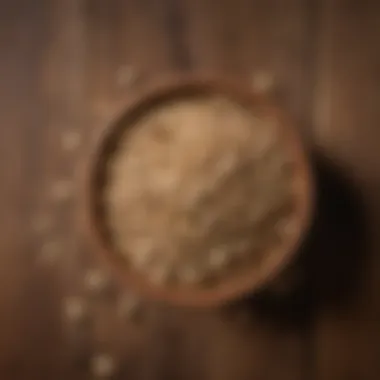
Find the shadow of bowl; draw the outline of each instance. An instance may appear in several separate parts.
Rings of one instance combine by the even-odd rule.
[[[288,275],[292,276],[295,270],[302,273],[301,279],[295,286],[284,293],[279,293],[269,287],[256,294],[249,296],[227,309],[227,313],[239,313],[243,310],[251,314],[253,320],[261,317],[277,326],[300,327],[307,324],[312,320],[314,313],[322,308],[335,307],[346,303],[355,298],[360,286],[368,253],[367,242],[367,220],[363,200],[353,180],[349,178],[344,169],[332,161],[316,153],[314,157],[315,176],[317,192],[314,221],[309,234],[297,258],[288,269]]]

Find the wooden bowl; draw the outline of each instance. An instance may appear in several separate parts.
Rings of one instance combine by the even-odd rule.
[[[176,304],[192,306],[215,306],[235,299],[269,285],[283,272],[296,255],[310,225],[314,200],[314,185],[308,160],[301,139],[292,123],[283,111],[268,103],[264,96],[255,94],[239,85],[209,78],[177,78],[155,87],[134,100],[126,107],[121,116],[107,127],[95,146],[85,171],[85,188],[83,201],[85,220],[91,242],[104,261],[126,285],[148,297]],[[297,190],[295,198],[295,209],[296,231],[278,247],[270,252],[259,268],[248,269],[243,273],[219,282],[213,287],[183,289],[174,285],[161,287],[150,283],[148,279],[130,268],[125,258],[114,249],[106,225],[101,195],[106,180],[105,176],[107,159],[113,152],[121,132],[152,107],[167,101],[195,95],[217,95],[218,93],[246,106],[259,106],[267,111],[270,116],[277,119],[293,155],[297,174]]]

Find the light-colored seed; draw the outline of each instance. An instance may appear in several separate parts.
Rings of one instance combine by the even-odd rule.
[[[216,165],[215,172],[215,174],[210,181],[209,185],[205,188],[212,189],[217,185],[219,181],[223,180],[228,173],[230,173],[233,168],[236,164],[236,155],[232,153],[231,153],[229,154],[228,154],[220,160],[219,161]]]
[[[51,214],[44,213],[36,216],[32,221],[32,229],[35,233],[39,234],[47,232],[51,227],[53,223]]]
[[[218,269],[216,270],[223,268],[228,262],[229,257],[229,253],[227,249],[222,247],[218,247],[220,248],[214,248],[210,251],[209,256],[209,264],[212,270],[213,269]]]
[[[267,93],[273,89],[275,83],[274,76],[273,74],[267,71],[256,71],[252,76],[252,87],[255,92],[262,93]]]
[[[262,131],[260,135],[258,135],[256,144],[255,149],[255,151],[258,157],[263,157],[265,154],[270,152],[271,148],[273,148],[276,142],[277,135],[275,125],[274,125],[269,122],[268,123],[263,131]]]
[[[53,201],[57,202],[64,201],[70,198],[72,194],[73,190],[73,183],[71,180],[67,180],[63,179],[64,180],[58,180],[54,182],[53,183],[51,189],[51,197]]]
[[[38,261],[42,263],[52,264],[55,263],[60,256],[62,252],[62,244],[60,241],[52,240],[44,243],[41,247],[40,253],[39,253],[38,257]]]
[[[131,256],[131,260],[133,265],[136,269],[142,269],[147,267],[151,262],[154,256],[154,246],[152,240],[148,238],[141,238],[136,244],[136,254]]]
[[[204,196],[205,190],[195,183],[190,185],[188,191],[188,192],[184,194],[184,204],[187,209],[190,209],[194,207],[194,204],[197,204],[202,197]],[[213,182],[208,186],[210,188],[214,182],[214,178],[208,179],[209,182]]]
[[[114,115],[115,110],[109,102],[100,101],[98,102],[94,102],[92,109],[92,112],[94,116],[94,132],[91,137],[95,140],[99,137],[104,130],[104,126],[108,124]]]
[[[136,269],[138,270],[142,270],[147,268],[150,264],[150,260],[149,256],[141,254],[136,254],[130,258],[132,266]]]
[[[71,322],[80,322],[84,320],[87,314],[87,310],[86,307],[85,302],[82,298],[78,297],[69,297],[64,300],[64,313],[66,318]]]
[[[197,283],[201,281],[201,271],[196,269],[194,266],[188,265],[179,269],[179,273],[178,276],[179,282],[186,284],[193,284]]]
[[[152,283],[159,285],[163,285],[169,282],[170,277],[172,273],[170,266],[170,265],[165,264],[161,263],[163,264],[152,266],[149,270],[149,278]]]
[[[114,359],[111,355],[103,353],[94,356],[91,361],[91,369],[92,375],[93,375],[97,378],[102,378],[104,379],[112,377],[115,374],[116,370],[116,364]]]
[[[228,153],[230,154],[226,154],[226,156],[221,159],[217,164],[216,172],[221,175],[223,175],[227,172],[231,170],[234,166],[237,160],[236,159],[236,155],[232,153]]]
[[[64,151],[71,152],[77,148],[79,147],[81,140],[81,136],[79,132],[75,131],[64,131],[61,137],[61,146]]]
[[[178,187],[179,180],[178,176],[168,173],[167,174],[164,170],[160,172],[162,173],[157,173],[157,178],[153,178],[152,181],[157,189],[158,190],[164,192],[162,193],[167,193],[171,191],[173,189]]]
[[[84,281],[85,288],[89,291],[93,293],[101,293],[105,291],[108,287],[110,283],[109,278],[105,273],[97,269],[92,269],[87,272],[85,276]]]
[[[120,66],[116,73],[116,81],[118,86],[121,87],[129,87],[133,85],[136,81],[138,77],[136,70],[134,70],[132,66],[128,65]]]
[[[118,305],[118,309],[120,317],[130,319],[136,318],[137,313],[138,315],[141,308],[141,300],[137,296],[133,294],[128,293],[123,295],[122,296],[119,301]]]

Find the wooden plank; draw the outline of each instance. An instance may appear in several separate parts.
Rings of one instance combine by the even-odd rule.
[[[313,69],[310,65],[310,39],[313,35],[311,9],[302,1],[292,1],[284,5],[282,1],[259,2],[225,0],[217,4],[211,1],[130,1],[87,1],[88,27],[89,33],[86,77],[88,88],[90,128],[102,127],[123,104],[131,93],[167,73],[207,71],[212,74],[228,75],[249,84],[255,71],[263,71],[274,75],[284,95],[283,100],[295,118],[307,129],[310,121],[310,101]],[[138,348],[128,339],[136,327],[127,326],[116,348],[115,355],[124,359],[123,372],[132,378],[193,379],[274,379],[279,377],[294,380],[304,378],[308,372],[308,329],[286,322],[281,305],[272,311],[265,303],[256,306],[251,314],[251,303],[243,303],[232,310],[182,310],[155,305],[147,306],[141,331],[143,343]],[[131,83],[124,83],[123,70],[131,70],[137,79]],[[107,330],[108,340],[121,333],[112,328]],[[296,311],[291,319],[306,311],[304,307],[298,308],[291,304]]]
[[[379,184],[380,178],[378,141],[380,137],[379,125],[380,121],[380,51],[378,42],[380,37],[380,8],[378,2],[335,1],[323,1],[320,23],[322,28],[319,44],[319,57],[315,112],[315,138],[326,156],[343,168],[360,189],[364,202],[368,226],[367,248],[356,249],[356,262],[364,265],[363,277],[352,278],[350,290],[344,289],[345,301],[338,303],[336,298],[328,306],[322,299],[316,318],[315,340],[316,358],[316,378],[322,380],[335,379],[378,379],[380,375],[380,300],[378,295],[380,290],[379,232],[380,212]],[[337,263],[335,276],[338,280],[348,272],[358,275],[360,265],[352,270],[349,260],[349,251],[342,245],[335,245],[335,252],[331,256]],[[334,202],[339,202],[339,194],[331,199],[330,206],[334,208]],[[357,220],[343,222],[349,229]],[[350,240],[350,233],[345,231],[345,240]],[[331,236],[331,242],[336,241],[336,236]]]
[[[273,0],[269,1],[229,0],[221,0],[216,7],[212,1],[191,0],[184,0],[182,12],[186,16],[184,20],[184,37],[189,50],[190,61],[194,70],[202,71],[231,76],[247,84],[255,82],[255,74],[268,74],[273,77],[276,93],[302,127],[306,129],[310,127],[310,120],[312,88],[314,84],[314,69],[316,25],[316,16],[313,3],[300,0],[293,0],[285,2]]]
[[[23,1],[14,1],[3,5],[0,17],[0,42],[2,57],[0,64],[0,116],[1,120],[0,137],[1,206],[0,268],[2,283],[0,294],[1,311],[0,316],[0,377],[5,379],[16,378],[51,378],[61,371],[62,342],[59,325],[59,308],[60,284],[53,271],[46,272],[37,265],[36,259],[40,251],[40,241],[34,234],[32,217],[40,205],[45,180],[47,117],[45,103],[40,90],[41,70],[40,66],[50,30],[49,16],[50,6],[49,2],[42,1],[39,6]]]
[[[277,88],[281,94],[280,101],[306,131],[310,124],[310,112],[309,103],[313,78],[313,68],[311,64],[313,45],[313,22],[312,9],[304,1],[291,1],[286,3],[279,1],[219,1],[217,5],[211,1],[191,0],[183,1],[178,11],[182,17],[182,35],[188,50],[187,69],[230,77],[247,84],[252,83],[257,74],[273,76]],[[204,378],[211,379],[230,379],[234,378],[247,379],[300,379],[308,376],[308,343],[306,330],[296,324],[286,325],[283,307],[274,300],[275,308],[271,310],[270,301],[266,300],[263,305],[255,303],[251,310],[245,302],[229,312],[213,312],[203,324],[198,324],[200,331],[192,331],[190,324],[188,328],[194,340],[206,336],[210,342],[205,351],[198,354],[199,358],[207,354]],[[301,305],[300,309],[293,305],[294,313],[291,318],[297,319],[297,312],[308,313]]]
[[[88,267],[87,258],[84,253],[79,236],[81,231],[76,223],[77,198],[78,182],[75,176],[83,147],[83,132],[86,118],[85,79],[86,24],[84,3],[76,0],[62,2],[59,0],[52,2],[49,14],[50,32],[40,65],[41,73],[41,88],[43,104],[47,111],[46,129],[44,136],[46,143],[45,147],[46,165],[44,172],[44,182],[43,195],[39,205],[39,212],[52,217],[52,223],[48,230],[40,237],[40,244],[45,246],[51,242],[60,245],[58,256],[45,268],[46,273],[54,270],[60,281],[60,298],[56,307],[59,314],[59,328],[63,353],[60,358],[60,375],[76,379],[90,378],[90,364],[93,353],[93,333],[94,325],[92,314],[95,307],[91,299],[87,299],[85,277]],[[83,307],[84,318],[75,317],[77,307]]]
[[[159,2],[129,1],[91,1],[85,1],[87,39],[86,52],[86,85],[87,111],[86,130],[82,132],[85,139],[89,140],[102,130],[132,95],[153,78],[163,72],[171,70],[169,47],[162,25],[163,10]],[[119,298],[123,290],[117,289],[117,298],[99,300],[93,315],[94,327],[92,334],[92,351],[97,352],[108,352],[117,363],[116,378],[146,379],[159,377],[163,352],[166,343],[165,326],[161,322],[160,308],[149,304],[142,305],[141,315],[134,320],[122,319],[118,316]],[[92,262],[89,251],[88,265]],[[167,357],[165,365],[171,360]]]
[[[75,222],[75,192],[62,185],[72,183],[74,169],[83,158],[87,143],[112,117],[135,91],[166,73],[189,71],[203,71],[228,75],[248,84],[256,70],[272,73],[283,95],[282,100],[303,129],[308,130],[313,79],[312,53],[313,25],[312,8],[303,0],[279,1],[223,0],[217,4],[213,1],[95,0],[46,1],[31,5],[25,1],[18,0],[1,12],[1,47],[4,58],[0,63],[2,86],[0,93],[1,122],[8,128],[0,128],[0,168],[6,180],[1,188],[2,221],[0,269],[4,285],[0,293],[1,314],[0,373],[3,379],[91,378],[91,359],[98,354],[108,354],[115,362],[116,378],[149,379],[278,379],[303,379],[309,375],[308,324],[298,325],[298,316],[308,311],[303,303],[298,307],[295,300],[280,301],[263,298],[252,305],[251,301],[221,310],[185,310],[153,304],[143,305],[141,320],[135,321],[120,319],[118,298],[123,292],[111,284],[111,292],[93,295],[85,285],[86,274],[90,268],[99,269],[98,264],[83,244],[80,225]],[[62,313],[67,298],[73,296],[88,304],[88,318],[84,324],[76,325]],[[77,132],[84,143],[79,147],[63,141],[70,132]],[[47,243],[57,243],[61,253],[44,252]],[[45,215],[52,216],[52,221],[37,232]],[[289,318],[284,311],[294,309]]]

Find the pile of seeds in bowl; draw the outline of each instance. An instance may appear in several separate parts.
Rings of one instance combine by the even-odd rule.
[[[202,286],[216,284],[226,276],[253,266],[259,267],[269,252],[286,238],[283,234],[294,216],[293,161],[281,129],[275,119],[257,109],[252,110],[222,96],[191,97],[163,103],[150,109],[121,134],[116,149],[107,162],[107,179],[104,191],[104,205],[106,221],[115,248],[127,261],[132,268],[153,283],[182,286]]]

